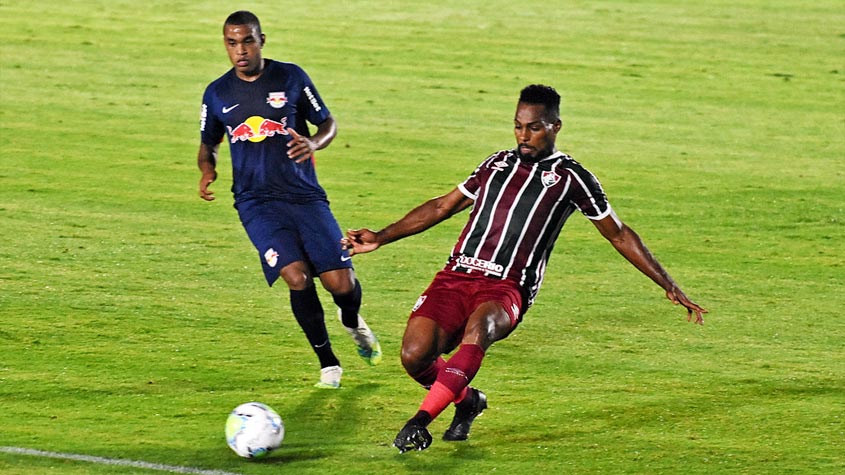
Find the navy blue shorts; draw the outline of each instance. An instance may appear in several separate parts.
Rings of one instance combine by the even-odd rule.
[[[297,204],[278,201],[250,201],[235,204],[242,223],[250,239],[257,249],[267,283],[272,286],[279,277],[281,269],[292,262],[305,261],[316,275],[332,270],[344,268],[352,268],[351,257],[341,246],[342,232],[326,201],[319,201]]]

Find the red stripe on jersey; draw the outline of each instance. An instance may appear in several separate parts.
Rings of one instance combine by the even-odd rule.
[[[611,211],[597,178],[564,153],[558,153],[538,162],[522,161],[513,149],[490,155],[459,187],[462,192],[471,194],[476,202],[452,252],[447,268],[458,272],[481,273],[489,277],[515,280],[526,290],[532,303],[541,284],[549,256],[560,231],[568,217],[577,209],[590,219],[599,219]]]

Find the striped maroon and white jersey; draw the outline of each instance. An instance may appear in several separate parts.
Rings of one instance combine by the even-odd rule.
[[[491,155],[458,187],[463,194],[475,200],[470,216],[452,252],[446,268],[457,272],[480,273],[488,277],[516,281],[524,290],[528,299],[528,306],[532,304],[540,288],[548,261],[556,240],[565,222],[576,209],[590,219],[599,220],[610,214],[611,209],[604,192],[596,177],[568,155],[558,152],[537,162],[523,161],[514,150],[504,150]]]

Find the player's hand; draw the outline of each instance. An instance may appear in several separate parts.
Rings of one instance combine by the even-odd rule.
[[[667,298],[675,304],[684,306],[688,312],[688,320],[696,324],[703,325],[703,314],[708,313],[708,311],[690,300],[677,286],[673,285],[672,288],[666,291]],[[695,319],[693,320],[693,314],[695,315]]]
[[[207,174],[203,174],[199,182],[199,194],[201,198],[207,201],[211,201],[215,199],[214,192],[209,189],[209,186],[215,181],[217,177],[217,172]]]
[[[293,137],[287,144],[288,148],[287,154],[289,159],[293,159],[296,163],[300,163],[311,158],[314,151],[316,151],[317,147],[315,143],[307,137],[301,135],[291,128],[287,128],[288,133]]]
[[[353,230],[347,230],[346,237],[340,241],[343,249],[348,251],[350,255],[370,252],[376,250],[380,245],[377,233],[369,229],[363,228],[365,229]]]

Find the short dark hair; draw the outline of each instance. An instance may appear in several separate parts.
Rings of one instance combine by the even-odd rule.
[[[553,87],[537,84],[532,84],[521,90],[519,101],[522,103],[543,105],[546,110],[547,117],[555,121],[560,119],[560,96]]]
[[[255,28],[260,36],[262,34],[259,20],[257,16],[250,11],[242,10],[231,13],[224,22],[224,34],[226,25],[249,25],[255,27]]]

